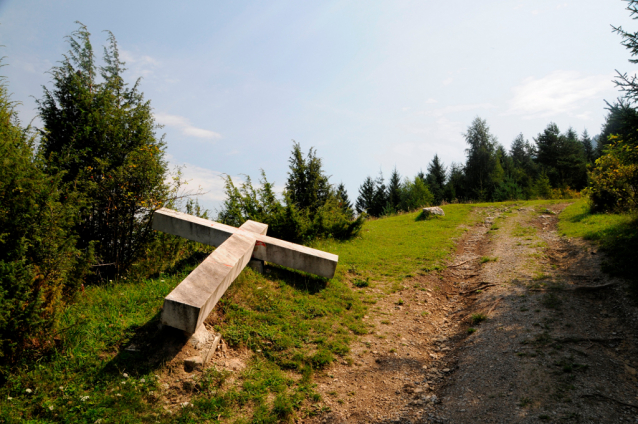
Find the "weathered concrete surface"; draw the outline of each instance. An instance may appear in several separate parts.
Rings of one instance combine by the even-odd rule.
[[[162,314],[162,323],[185,331],[189,333],[194,333],[210,312],[229,286],[237,277],[249,261],[254,250],[256,240],[254,234],[246,231],[242,231],[232,235],[181,282],[165,299]]]
[[[252,258],[261,260],[328,278],[333,278],[338,261],[338,256],[333,254],[295,244],[260,234],[255,234],[256,242]],[[234,227],[168,209],[162,208],[154,213],[153,224],[153,229],[161,231],[213,246],[219,246],[233,234],[242,233],[249,233],[246,229]]]
[[[239,228],[240,230],[244,230],[252,232],[256,234],[262,235],[266,235],[268,227],[268,226],[269,225],[250,220],[247,220],[246,222],[242,224]]]
[[[426,217],[432,215],[446,216],[445,215],[444,210],[439,207],[426,207],[428,208],[423,208],[423,212]]]

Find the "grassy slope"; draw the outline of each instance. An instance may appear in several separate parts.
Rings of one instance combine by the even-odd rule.
[[[48,357],[34,362],[27,359],[0,390],[0,422],[100,422],[216,421],[218,417],[251,422],[275,422],[294,414],[301,415],[313,413],[312,403],[318,399],[312,387],[312,373],[339,357],[348,359],[349,344],[356,336],[370,330],[362,321],[368,303],[376,301],[367,288],[355,288],[351,280],[363,279],[371,285],[390,289],[418,272],[426,272],[438,266],[450,253],[454,245],[454,238],[462,234],[461,224],[469,222],[472,205],[447,205],[444,219],[419,220],[415,213],[366,222],[361,237],[347,242],[328,240],[315,243],[315,247],[339,254],[340,262],[336,277],[328,281],[276,267],[266,277],[245,269],[220,303],[217,326],[229,344],[246,346],[255,352],[254,359],[233,385],[222,384],[229,375],[210,369],[199,379],[192,402],[195,406],[186,408],[176,417],[164,413],[157,396],[162,390],[155,375],[161,372],[162,364],[148,361],[149,352],[128,352],[123,349],[144,334],[153,332],[157,324],[163,297],[187,275],[190,269],[153,279],[113,283],[107,286],[88,288],[64,314],[60,327],[61,346]]]
[[[634,214],[591,214],[586,199],[581,199],[564,210],[560,215],[559,228],[560,234],[569,237],[580,237],[597,242],[608,257],[602,268],[612,275],[624,277],[632,281],[634,290],[638,292],[638,275],[635,271],[635,265],[638,249],[638,216]]]

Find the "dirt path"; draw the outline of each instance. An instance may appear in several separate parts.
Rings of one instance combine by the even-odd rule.
[[[556,232],[557,214],[567,205],[552,205],[548,211],[529,208],[483,209],[481,223],[469,230],[459,244],[452,266],[441,272],[418,276],[404,284],[404,289],[383,297],[372,308],[367,320],[375,325],[376,331],[364,337],[353,349],[354,363],[335,364],[323,377],[317,376],[318,390],[323,396],[327,412],[315,418],[311,422],[338,423],[376,422],[429,423],[591,422],[595,423],[638,422],[638,308],[627,299],[623,282],[610,279],[599,272],[602,256],[584,241],[560,239]]]

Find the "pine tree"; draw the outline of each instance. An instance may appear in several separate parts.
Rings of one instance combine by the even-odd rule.
[[[375,183],[372,178],[368,175],[359,189],[359,195],[356,202],[356,209],[359,214],[366,213],[370,214],[369,211],[373,204],[375,192]]]
[[[387,207],[389,212],[395,213],[399,210],[401,199],[401,178],[395,166],[390,178],[389,183],[387,190],[388,196]]]
[[[434,204],[439,205],[444,198],[444,194],[446,178],[447,169],[440,160],[436,153],[427,168],[428,173],[425,179],[430,191],[434,197]]]
[[[131,88],[123,81],[124,63],[120,59],[115,37],[110,32],[108,45],[104,49],[104,66],[97,67],[88,29],[80,23],[80,28],[67,38],[71,48],[59,66],[52,68],[53,90],[44,87],[44,97],[38,101],[38,108],[44,127],[41,131],[40,153],[48,160],[47,170],[52,175],[63,172],[67,190],[79,193],[79,223],[76,229],[79,236],[78,247],[85,249],[94,244],[97,257],[104,266],[97,268],[103,277],[109,278],[125,271],[142,252],[153,235],[150,223],[154,209],[161,207],[170,198],[171,192],[167,182],[167,164],[164,158],[165,144],[163,138],[156,138],[156,127],[151,107],[138,90],[140,79]]]

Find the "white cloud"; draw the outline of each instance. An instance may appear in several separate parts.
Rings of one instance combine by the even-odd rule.
[[[514,96],[510,103],[511,107],[508,114],[519,114],[528,119],[532,118],[554,116],[561,113],[567,113],[573,116],[583,115],[582,104],[585,100],[602,97],[602,93],[612,87],[612,75],[603,75],[581,76],[577,71],[565,71],[559,70],[539,79],[532,77],[527,78],[520,84],[513,88]]]
[[[446,78],[446,79],[442,81],[442,84],[446,86],[452,83],[454,79],[451,77],[450,77]]]
[[[428,98],[425,102],[426,104],[430,104],[437,103],[437,100],[436,100],[432,98]]]
[[[222,137],[219,133],[210,130],[194,127],[187,118],[181,116],[159,113],[154,115],[158,122],[163,125],[180,129],[183,134],[188,136],[205,139],[218,139]]]

